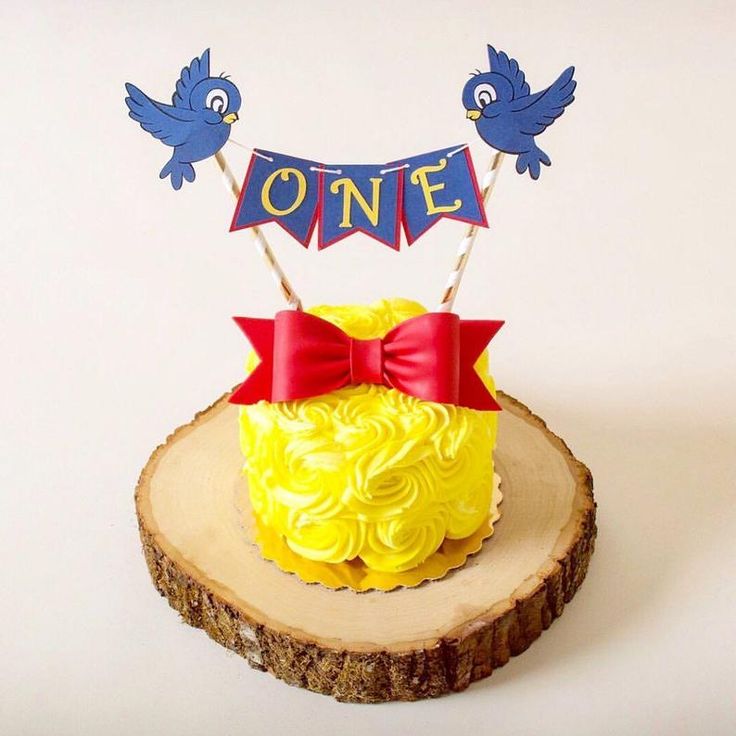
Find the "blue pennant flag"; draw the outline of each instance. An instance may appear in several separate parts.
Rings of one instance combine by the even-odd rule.
[[[274,221],[307,248],[318,220],[318,248],[323,249],[356,232],[362,232],[398,251],[402,224],[409,246],[440,219],[445,217],[487,227],[485,212],[468,146],[454,146],[387,164],[359,165],[325,165],[309,160],[260,149],[254,150],[231,225],[233,231]]]
[[[487,221],[468,146],[455,146],[405,159],[387,166],[406,164],[403,173],[403,225],[409,246],[444,216],[449,218],[487,227]]]
[[[401,168],[382,165],[332,165],[323,167],[320,195],[320,222],[318,232],[318,248],[323,249],[358,231],[362,232],[398,251],[400,243],[400,221],[402,189],[401,185],[402,173]]]
[[[264,150],[255,149],[251,159],[230,229],[233,231],[269,222],[276,222],[303,245],[307,248],[317,220],[319,199],[319,173],[320,163]]]

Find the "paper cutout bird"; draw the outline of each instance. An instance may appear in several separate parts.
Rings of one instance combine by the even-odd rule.
[[[130,111],[129,116],[140,124],[144,130],[174,149],[171,159],[166,163],[160,173],[160,178],[170,177],[172,187],[176,190],[181,189],[183,178],[192,183],[196,177],[192,163],[208,158],[218,152],[229,138],[232,123],[239,119],[238,112],[241,106],[241,96],[236,86],[225,77],[210,77],[210,52],[209,48],[182,70],[170,105],[153,100],[131,83],[125,83],[129,96],[124,99]]]
[[[536,145],[535,138],[563,114],[565,107],[575,100],[573,94],[577,83],[573,79],[574,67],[567,68],[551,86],[540,92],[530,94],[530,88],[516,60],[488,45],[490,71],[473,76],[465,85],[462,96],[467,118],[475,122],[477,132],[487,144],[500,151],[517,155],[516,170],[521,174],[528,170],[532,179],[537,180],[540,174],[540,163],[549,166],[551,161],[548,155]]]

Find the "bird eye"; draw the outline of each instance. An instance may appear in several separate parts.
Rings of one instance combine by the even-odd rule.
[[[479,108],[482,109],[496,100],[496,89],[490,84],[484,83],[477,86],[474,91],[474,99]]]
[[[227,110],[229,101],[227,93],[221,89],[217,88],[209,91],[206,97],[205,106],[221,114]]]

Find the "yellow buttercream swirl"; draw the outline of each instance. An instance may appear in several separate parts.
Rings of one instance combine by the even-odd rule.
[[[383,386],[360,384],[308,399],[273,404],[263,401],[240,408],[240,438],[249,484],[251,504],[261,523],[280,533],[293,551],[311,560],[335,563],[360,558],[370,569],[397,573],[419,565],[438,549],[445,538],[462,539],[474,533],[488,516],[493,485],[493,452],[498,414],[421,400]],[[319,306],[308,311],[340,327],[355,339],[381,338],[398,323],[427,311],[418,303],[402,299],[385,299],[368,306]],[[475,368],[492,391],[494,386],[488,372],[485,352]],[[251,353],[247,368],[252,371],[258,359]]]

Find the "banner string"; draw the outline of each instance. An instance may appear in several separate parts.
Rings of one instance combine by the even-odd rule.
[[[404,164],[400,165],[389,168],[380,169],[379,172],[382,175],[407,168],[409,168],[409,163]]]
[[[279,264],[261,228],[256,225],[250,228],[256,246],[264,260],[275,283],[276,283],[291,309],[302,311],[302,303]],[[216,161],[221,171],[226,189],[235,197],[236,201],[240,200],[241,189],[221,151],[215,154]]]
[[[271,162],[275,161],[273,158],[262,153],[257,149],[230,138],[228,141],[236,146],[249,151],[254,155]],[[388,168],[378,170],[381,175],[404,169],[409,167],[408,162]],[[332,173],[338,175],[342,173],[342,169],[333,169],[310,166],[310,170],[316,172]],[[451,158],[455,155],[469,148],[468,144],[465,144],[447,153],[447,157]]]
[[[334,169],[324,168],[316,166],[310,166],[309,169],[311,171],[321,173],[327,173],[339,175],[342,174],[342,169]]]
[[[275,160],[271,157],[266,155],[260,152],[256,149],[252,147],[239,142],[231,138],[229,138],[228,142],[233,144],[236,146],[249,151],[254,155],[271,162]]]
[[[448,312],[452,311],[462,277],[479,229],[479,225],[471,224],[466,230],[465,234],[458,247],[455,263],[449,275],[441,301],[437,308],[437,312]],[[495,153],[490,162],[481,184],[481,198],[484,211],[491,195],[505,154],[499,151]]]
[[[469,148],[468,144],[463,144],[463,145],[447,153],[447,158],[451,158],[458,153],[459,153]]]

